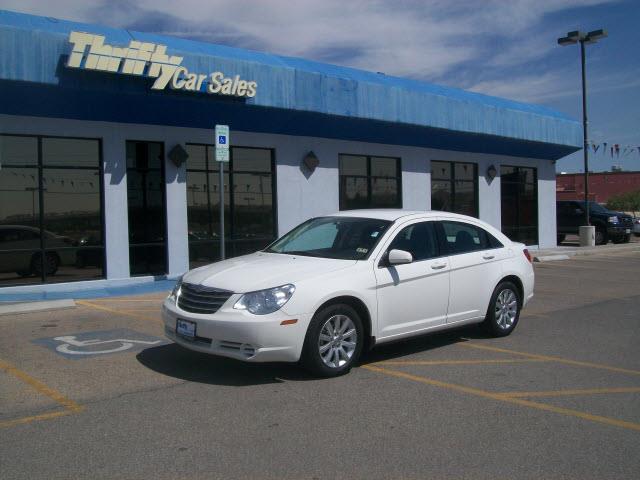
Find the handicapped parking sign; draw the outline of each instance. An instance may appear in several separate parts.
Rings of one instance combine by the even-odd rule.
[[[104,331],[85,332],[33,340],[34,343],[54,351],[58,354],[71,359],[75,359],[119,353],[127,351],[139,351],[149,347],[170,343],[165,340],[128,329],[116,329]]]

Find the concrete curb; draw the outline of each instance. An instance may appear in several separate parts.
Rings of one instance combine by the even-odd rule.
[[[71,299],[62,299],[60,300],[54,300],[37,302],[21,303],[15,303],[4,305],[0,304],[0,316],[28,313],[41,312],[64,309],[76,308],[75,300]]]
[[[618,253],[627,251],[632,252],[640,252],[640,244],[636,243],[622,245],[579,248],[568,250],[563,250],[562,247],[555,249],[543,250],[538,254],[532,252],[534,261],[537,262],[541,262],[559,260],[566,260],[576,256],[593,256],[611,253]]]
[[[558,255],[550,255],[534,256],[533,258],[534,262],[547,262],[552,261],[567,260],[571,258],[569,255],[564,254],[560,254]]]

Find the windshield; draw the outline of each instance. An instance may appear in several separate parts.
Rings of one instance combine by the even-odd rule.
[[[300,225],[276,241],[264,250],[264,252],[349,260],[359,260],[367,258],[391,222],[385,220],[348,217],[318,217],[310,220]]]
[[[589,201],[589,207],[591,212],[600,213],[609,213],[610,211],[599,203]],[[584,202],[582,202],[582,206],[584,207]]]

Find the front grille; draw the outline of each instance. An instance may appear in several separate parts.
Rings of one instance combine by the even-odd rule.
[[[625,227],[632,227],[633,225],[633,219],[630,217],[622,217],[622,222]]]
[[[231,296],[232,292],[204,286],[183,283],[180,288],[180,292],[177,303],[179,308],[188,312],[202,314],[211,314],[216,312]]]

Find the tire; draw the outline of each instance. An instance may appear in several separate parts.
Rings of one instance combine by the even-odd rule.
[[[557,243],[558,245],[565,241],[566,235],[564,234],[558,234],[557,237]]]
[[[45,261],[46,275],[53,275],[57,272],[59,265],[60,261],[57,255],[49,253],[45,254]],[[37,254],[32,257],[32,272],[37,276],[41,276],[42,272],[41,255]]]
[[[613,239],[613,243],[617,244],[628,243],[630,242],[630,234],[628,235],[624,235]]]
[[[512,333],[518,323],[522,302],[517,288],[512,282],[502,282],[495,288],[491,298],[485,319],[482,325],[489,334],[496,337],[503,337]],[[502,312],[503,315],[498,315]]]
[[[595,236],[595,244],[598,245],[605,245],[608,243],[608,239],[607,232],[600,228],[596,227]]]
[[[633,234],[637,237],[640,237],[640,232],[636,232]]]
[[[334,377],[348,373],[361,354],[364,341],[364,331],[361,319],[357,312],[350,306],[345,304],[334,304],[323,308],[316,312],[311,321],[305,339],[301,359],[301,365],[314,375],[321,377]],[[336,326],[338,327],[337,335],[333,333]],[[354,332],[349,335],[343,335],[350,332]],[[340,330],[344,330],[341,335]]]

